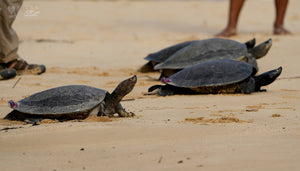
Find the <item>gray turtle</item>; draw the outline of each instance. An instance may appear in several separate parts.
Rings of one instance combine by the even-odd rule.
[[[177,72],[183,69],[199,63],[204,62],[209,60],[220,59],[232,59],[246,62],[254,66],[257,72],[258,68],[256,60],[266,55],[270,48],[272,44],[272,40],[270,39],[254,47],[255,43],[255,39],[249,41],[245,43],[241,43],[233,40],[217,38],[213,38],[211,39],[206,39],[201,41],[195,42],[181,49],[175,53],[162,63],[157,64],[154,68],[156,70],[161,70],[162,72],[161,77],[168,77]]]
[[[206,39],[202,40],[198,40],[188,41],[176,44],[169,47],[163,49],[154,53],[149,54],[145,59],[149,61],[139,69],[139,71],[144,73],[157,71],[159,70],[154,70],[155,65],[156,65],[165,61],[174,54],[178,52],[180,50],[195,43],[201,42],[205,41],[203,42],[212,41],[209,39]],[[245,45],[249,50],[253,48],[255,44],[255,38],[244,43]],[[214,43],[213,41],[210,43]]]
[[[139,69],[139,72],[145,73],[149,72],[153,72],[157,70],[154,70],[154,66],[160,63],[165,61],[169,57],[179,50],[197,41],[196,40],[194,41],[188,41],[180,43],[174,45],[163,49],[154,53],[150,53],[147,57],[143,58],[149,61]]]
[[[134,76],[121,82],[114,91],[110,93],[105,90],[83,85],[71,85],[58,87],[43,91],[32,95],[17,102],[9,101],[10,106],[13,108],[13,111],[8,114],[4,119],[15,120],[27,120],[36,122],[45,119],[69,120],[74,119],[83,119],[91,115],[103,116],[104,115],[108,116],[117,113],[121,117],[133,116],[133,113],[129,113],[125,111],[120,103],[121,99],[130,92],[131,92],[135,85],[138,77]]]
[[[257,76],[254,76],[254,70],[253,66],[244,62],[228,59],[216,59],[218,60],[207,61],[190,67],[182,70],[176,73],[168,78],[163,78],[162,81],[167,85],[155,85],[149,88],[148,92],[151,92],[158,88],[158,92],[154,93],[162,96],[178,94],[206,94],[210,93],[214,94],[221,93],[242,93],[249,94],[255,91],[267,91],[260,88],[270,84],[281,74],[282,68],[280,67]]]

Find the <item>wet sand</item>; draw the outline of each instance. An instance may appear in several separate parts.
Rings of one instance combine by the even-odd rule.
[[[240,17],[239,34],[231,39],[244,42],[255,37],[258,43],[273,38],[273,45],[267,56],[258,60],[261,73],[282,66],[283,72],[277,81],[266,87],[267,92],[259,92],[248,95],[178,95],[169,97],[147,96],[143,95],[151,85],[158,84],[159,73],[142,74],[137,72],[138,68],[146,62],[143,58],[148,54],[182,41],[210,38],[226,26],[228,1],[74,1],[26,0],[14,24],[21,41],[19,52],[29,63],[44,63],[47,67],[47,72],[39,76],[26,75],[0,82],[0,119],[10,112],[7,101],[12,99],[17,101],[29,95],[46,89],[64,85],[81,84],[102,88],[112,92],[119,82],[135,74],[139,77],[135,88],[121,104],[129,111],[133,112],[138,116],[131,118],[91,118],[81,121],[60,122],[48,120],[35,126],[18,122],[0,121],[0,170],[176,170],[299,170],[300,150],[300,86],[299,53],[300,33],[300,15],[298,9],[300,2],[290,1],[286,19],[286,27],[294,34],[289,36],[272,36],[272,25],[274,18],[274,2],[270,0],[257,0],[247,1]],[[18,79],[16,86],[12,88]]]

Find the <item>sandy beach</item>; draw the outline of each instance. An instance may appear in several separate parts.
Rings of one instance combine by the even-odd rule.
[[[238,35],[230,38],[242,42],[255,38],[258,44],[272,37],[273,46],[267,55],[257,61],[260,69],[260,73],[282,66],[283,71],[280,77],[272,84],[266,87],[267,92],[256,92],[249,95],[240,94],[214,95],[177,95],[168,97],[144,96],[150,86],[161,83],[154,80],[159,77],[159,73],[138,73],[138,68],[146,63],[145,56],[168,46],[184,41],[211,38],[223,29],[227,23],[228,1],[166,1],[162,0],[142,1],[119,0],[115,1],[51,0],[25,0],[14,25],[20,39],[19,54],[30,63],[38,63],[47,65],[47,73],[40,75],[24,75],[0,82],[0,119],[11,111],[7,103],[11,99],[17,101],[34,93],[59,86],[77,84],[93,86],[111,91],[123,80],[135,74],[139,77],[136,87],[121,103],[127,110],[136,114],[134,118],[123,118],[101,119],[92,118],[82,121],[54,122],[46,121],[35,126],[18,122],[0,120],[0,171],[21,170],[48,170],[52,171],[69,170],[300,170],[300,73],[299,64],[300,24],[299,1],[290,1],[286,17],[285,26],[294,34],[286,36],[273,36],[272,31],[275,16],[273,0],[252,0],[246,2],[240,17],[238,28]]]

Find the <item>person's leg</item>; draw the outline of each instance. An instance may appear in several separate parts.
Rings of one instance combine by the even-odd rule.
[[[21,6],[23,2],[23,0],[1,0],[0,3],[0,32],[0,63],[6,63],[10,62],[19,58],[17,52],[19,44],[19,40],[17,35],[15,31],[12,29],[12,25]]]
[[[0,39],[0,64],[2,68],[9,68],[14,69],[16,70],[18,74],[40,74],[45,72],[46,68],[44,65],[30,64],[28,64],[25,60],[21,59],[17,53],[19,45],[19,40],[17,35],[15,31],[13,30],[12,25],[23,2],[23,0],[1,0],[0,3]]]
[[[276,14],[276,18],[274,24],[274,32],[272,32],[276,35],[283,35],[290,34],[290,32],[284,28],[284,20],[287,7],[288,3],[288,0],[275,0]]]
[[[227,26],[223,31],[216,35],[216,36],[221,37],[229,37],[235,35],[236,35],[236,30],[239,16],[242,8],[245,1],[246,0],[231,0],[230,3],[229,13],[229,17]]]

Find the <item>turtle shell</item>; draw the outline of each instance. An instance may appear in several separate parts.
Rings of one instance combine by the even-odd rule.
[[[27,114],[42,115],[50,114],[51,115],[64,114],[81,113],[86,112],[92,109],[103,101],[106,95],[107,91],[102,89],[81,85],[71,85],[67,86],[63,86],[54,88],[37,93],[30,96],[19,101],[17,106],[13,109]]]
[[[157,70],[160,69],[183,69],[196,64],[210,60],[219,59],[237,59],[242,57],[247,54],[248,50],[245,44],[233,40],[217,38],[213,38],[211,39],[207,39],[198,41],[191,44],[183,48],[175,53],[162,63],[158,64],[153,68]]]
[[[163,49],[157,52],[149,54],[145,59],[151,61],[159,63],[163,62],[179,50],[195,42],[198,42],[196,41],[185,41],[187,42],[180,43]]]
[[[244,62],[234,60],[226,59],[219,59],[217,60],[209,61],[201,63],[195,65],[180,71],[176,73],[170,77],[163,80],[165,83],[179,87],[191,88],[194,87],[222,86],[240,82],[248,78],[252,75],[253,71],[253,66]]]

